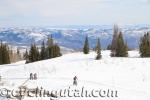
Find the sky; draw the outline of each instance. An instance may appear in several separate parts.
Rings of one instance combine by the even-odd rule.
[[[0,0],[0,26],[4,27],[11,26],[46,26],[65,25],[100,25],[121,24],[150,24],[150,0]]]

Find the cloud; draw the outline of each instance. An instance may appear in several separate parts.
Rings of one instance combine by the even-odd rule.
[[[28,25],[33,25],[37,24],[42,25],[47,25],[60,24],[58,25],[67,24],[105,24],[117,22],[127,23],[125,22],[138,23],[148,23],[148,17],[150,16],[149,11],[150,7],[147,2],[149,2],[149,0],[0,0],[0,23],[2,26],[1,22],[2,22],[7,25],[8,23],[9,25],[8,20],[12,22],[10,23],[14,25],[23,25],[21,24]]]

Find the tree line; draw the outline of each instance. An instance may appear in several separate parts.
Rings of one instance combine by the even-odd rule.
[[[20,51],[18,47],[17,50],[13,50],[10,46],[7,45],[9,44],[3,43],[1,40],[0,47],[0,65],[5,64],[10,64],[10,63],[19,61],[24,59],[25,61],[26,59],[26,63],[29,63],[37,61],[49,59],[61,56],[62,55],[60,49],[60,47],[55,43],[54,42],[53,38],[51,37],[53,36],[49,37],[48,37],[46,41],[46,42],[43,40],[40,46],[36,45],[35,43],[31,44],[30,48],[29,50],[25,49],[27,50],[22,54],[21,55]]]
[[[111,50],[111,56],[114,57],[127,57],[128,55],[128,51],[127,53],[128,49],[127,43],[124,42],[123,36],[121,30],[120,32],[118,26],[115,25],[114,28],[113,36],[112,41],[110,45],[108,45],[109,50]],[[95,50],[97,54],[96,58],[95,58],[96,60],[101,59],[102,55],[101,57],[101,46],[99,38],[97,39],[97,43],[95,49]],[[83,50],[84,54],[88,54],[89,52],[89,48],[88,37],[86,36],[84,45]]]
[[[16,62],[23,59],[20,53],[19,49],[18,47],[16,51],[9,47],[8,44],[4,43],[1,41],[0,46],[0,65],[5,64],[9,64],[13,62]]]
[[[35,43],[31,45],[29,52],[27,49],[24,55],[25,60],[26,58],[26,63],[29,63],[37,61],[49,59],[61,56],[62,55],[60,51],[60,47],[55,43],[54,42],[52,36],[50,38],[49,36],[47,40],[45,44],[45,42],[44,39],[40,47],[40,51],[39,48]]]
[[[125,42],[125,39],[124,41],[122,30],[121,32],[117,25],[114,25],[113,34],[113,36],[111,44],[108,45],[107,49],[110,50],[111,50],[111,52],[110,56],[113,57],[128,57],[128,52],[129,48],[128,47],[127,42]],[[141,57],[150,57],[150,37],[149,33],[147,33],[142,37],[141,37],[139,45],[139,52]],[[95,58],[96,60],[101,59],[102,55],[101,57],[101,46],[99,38],[97,39],[97,43],[95,49],[95,50],[97,54],[96,58]],[[89,46],[88,40],[88,36],[86,36],[83,48],[83,53],[85,54],[89,54],[90,47]]]
[[[37,46],[35,43],[31,44],[30,48],[28,51],[27,48],[24,54],[23,53],[23,58],[18,47],[16,51],[15,51],[10,48],[6,43],[0,42],[0,65],[3,64],[9,64],[9,63],[18,61],[24,59],[26,60],[26,63],[29,63],[42,60],[49,59],[61,56],[62,55],[60,49],[59,45],[55,44],[52,35],[50,38],[49,36],[45,42],[44,39],[40,46]],[[107,49],[110,50],[111,50],[111,52],[110,56],[113,57],[128,57],[128,51],[129,49],[127,43],[124,39],[122,31],[121,32],[117,25],[114,25],[112,40],[112,42],[108,45]],[[143,37],[141,37],[139,44],[139,52],[141,57],[150,57],[150,35],[149,33],[145,33]],[[97,60],[101,59],[102,58],[101,51],[101,45],[100,40],[98,37],[96,45],[94,49],[97,54],[95,58]],[[83,53],[85,54],[89,54],[90,50],[89,42],[88,37],[89,36],[86,36],[83,48]]]

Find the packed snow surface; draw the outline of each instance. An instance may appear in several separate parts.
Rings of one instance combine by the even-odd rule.
[[[89,91],[93,90],[91,89],[100,90],[108,90],[108,89],[112,90],[117,91],[118,95],[118,97],[86,97],[88,98],[82,97],[59,97],[58,100],[150,100],[150,58],[140,58],[139,55],[138,51],[129,51],[129,57],[126,58],[122,57],[110,57],[110,51],[102,51],[102,59],[100,60],[95,60],[96,54],[95,52],[90,52],[90,54],[86,55],[85,55],[81,52],[66,54],[61,57],[56,58],[32,63],[28,64],[23,64],[26,62],[24,61],[6,65],[1,65],[0,68],[0,73],[2,77],[2,79],[0,83],[1,87],[6,87],[10,89],[18,88],[20,86],[25,86],[29,88],[43,87],[43,88],[47,90],[51,90],[68,89],[69,87],[72,89],[77,89],[81,90],[82,87]],[[48,97],[37,98],[35,97],[31,98],[29,97],[25,97],[24,100],[50,100],[50,98]],[[28,80],[29,78],[30,73],[37,73],[38,79],[36,80]],[[75,86],[72,85],[74,76],[78,77],[78,84],[79,85]]]

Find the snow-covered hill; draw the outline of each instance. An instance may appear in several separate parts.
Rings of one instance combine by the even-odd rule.
[[[66,27],[67,28],[59,27],[61,28],[53,27],[45,27],[43,28],[39,27],[33,28],[35,27],[25,28],[0,28],[0,40],[6,41],[7,42],[13,45],[18,45],[23,46],[27,45],[27,46],[34,42],[38,43],[36,44],[41,44],[41,41],[45,40],[47,37],[48,36],[52,35],[55,39],[57,43],[66,48],[77,49],[77,50],[82,49],[85,36],[87,35],[89,36],[90,46],[94,48],[96,40],[99,36],[100,37],[101,43],[103,48],[106,48],[109,43],[111,42],[112,38],[112,26],[108,26],[106,25],[104,26],[92,26],[82,27],[84,26],[76,27],[70,27],[72,28]],[[126,42],[127,41],[130,48],[137,48],[138,46],[140,37],[146,32],[149,32],[150,30],[150,26],[146,25],[137,25],[133,26],[130,25],[128,26],[121,27],[122,32],[123,31],[125,38]]]
[[[37,62],[28,64],[24,64],[24,61],[18,62],[13,64],[5,65],[1,65],[0,68],[0,73],[2,77],[2,81],[0,83],[4,85],[0,87],[6,87],[10,89],[13,89],[18,87],[21,85],[27,86],[29,88],[34,88],[38,86],[48,90],[53,90],[68,89],[69,87],[72,89],[77,89],[81,90],[82,86],[83,87],[89,91],[93,89],[98,90],[109,90],[107,89],[113,90],[118,92],[118,96],[117,98],[105,97],[98,97],[96,98],[92,97],[84,98],[80,97],[72,98],[74,97],[66,98],[62,97],[58,99],[61,100],[149,100],[150,98],[150,62],[150,58],[139,58],[139,56],[138,51],[129,51],[129,57],[127,58],[114,58],[116,57],[111,58],[110,55],[109,57],[110,53],[109,51],[103,51],[102,54],[102,60],[95,60],[96,53],[92,52],[90,54],[86,55],[80,52],[76,53],[66,54],[61,57]],[[28,80],[30,72],[31,73],[37,73],[39,79],[35,80]],[[72,86],[73,78],[76,75],[78,78],[78,86]],[[25,100],[49,100],[49,98],[27,98],[26,96]]]

